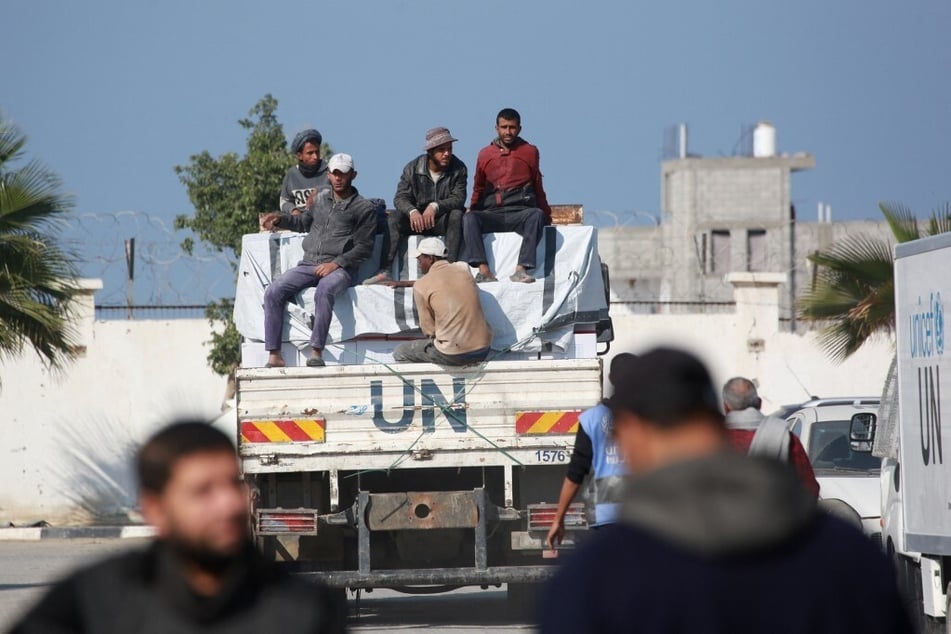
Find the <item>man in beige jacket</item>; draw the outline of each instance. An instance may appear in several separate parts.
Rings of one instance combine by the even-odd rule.
[[[492,335],[491,330],[485,319],[478,296],[477,286],[466,264],[447,262],[447,247],[440,238],[431,237],[420,240],[417,250],[417,260],[424,277],[414,282],[391,282],[391,286],[412,286],[421,329],[426,338],[400,344],[394,351],[394,359],[398,362],[426,362],[452,366],[461,366],[481,362],[488,356]]]

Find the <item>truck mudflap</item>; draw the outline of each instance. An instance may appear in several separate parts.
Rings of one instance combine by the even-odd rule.
[[[526,566],[504,566],[480,568],[472,567],[420,569],[377,570],[364,572],[351,570],[331,571],[305,571],[297,572],[298,576],[308,577],[319,581],[331,587],[356,589],[435,585],[488,585],[502,583],[541,583],[553,575],[556,569],[555,565],[528,565]]]

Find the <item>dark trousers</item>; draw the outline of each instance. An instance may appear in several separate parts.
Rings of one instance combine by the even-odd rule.
[[[451,210],[438,216],[432,229],[422,231],[419,235],[432,236],[445,236],[445,241],[448,253],[447,258],[449,262],[457,261],[462,240],[463,210]],[[398,210],[388,211],[387,220],[388,230],[384,238],[381,254],[380,269],[389,271],[396,256],[403,236],[414,234],[409,224],[409,215]]]
[[[459,355],[444,354],[435,347],[432,337],[400,343],[394,350],[394,358],[395,362],[420,363],[426,362],[449,366],[462,366],[482,362],[488,355],[490,348]]]
[[[350,286],[351,274],[345,269],[339,269],[324,277],[318,277],[314,274],[315,264],[301,262],[293,268],[289,269],[270,283],[266,289],[264,295],[265,349],[269,351],[276,351],[281,349],[285,305],[295,297],[297,293],[306,288],[315,287],[315,307],[314,322],[310,342],[312,348],[323,349],[329,329],[336,296],[345,291]]]
[[[476,267],[487,262],[483,237],[483,233],[504,232],[515,232],[522,236],[522,241],[518,260],[518,264],[529,270],[536,268],[536,252],[538,243],[541,239],[547,219],[546,214],[539,208],[505,209],[495,210],[471,210],[463,216],[463,232],[469,266]]]

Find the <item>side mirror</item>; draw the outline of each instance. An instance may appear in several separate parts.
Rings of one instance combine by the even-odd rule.
[[[852,451],[860,453],[871,453],[876,430],[877,416],[872,413],[857,413],[852,416],[850,423],[849,438]]]

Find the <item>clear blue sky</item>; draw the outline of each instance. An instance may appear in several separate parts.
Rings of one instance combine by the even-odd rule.
[[[130,210],[149,215],[151,228],[192,209],[172,167],[205,148],[215,154],[244,148],[244,134],[236,123],[265,92],[280,100],[278,115],[288,136],[303,127],[316,126],[335,149],[355,156],[361,193],[391,199],[402,165],[418,153],[426,128],[446,124],[460,140],[455,151],[472,169],[477,150],[491,139],[494,114],[505,105],[521,110],[524,137],[539,146],[550,201],[582,202],[589,212],[659,212],[659,165],[664,127],[680,122],[690,125],[690,150],[701,155],[730,155],[744,126],[765,118],[776,125],[779,151],[814,153],[817,168],[793,178],[793,198],[803,219],[814,220],[817,200],[832,204],[834,219],[876,218],[878,200],[901,201],[924,213],[948,199],[951,127],[951,5],[945,0],[853,0],[781,2],[749,0],[636,2],[632,0],[575,2],[564,0],[386,0],[331,3],[188,0],[57,2],[50,0],[5,0],[0,59],[4,60],[0,108],[30,136],[29,152],[58,172],[77,199],[77,217]],[[111,263],[132,228],[97,221],[92,224]],[[175,299],[142,288],[136,299]],[[108,279],[105,297],[122,295]]]

